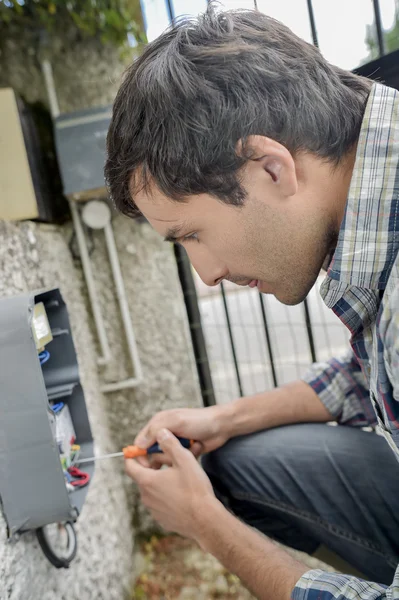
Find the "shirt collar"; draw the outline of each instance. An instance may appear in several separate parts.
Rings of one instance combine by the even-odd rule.
[[[359,137],[355,164],[352,177],[343,221],[340,230],[336,249],[328,270],[326,281],[321,290],[323,295],[328,295],[328,279],[348,285],[352,285],[377,290],[385,288],[392,266],[399,249],[399,93],[394,89],[374,83],[367,103]]]

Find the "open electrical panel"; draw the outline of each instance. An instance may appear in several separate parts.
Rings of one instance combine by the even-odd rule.
[[[82,508],[94,469],[94,462],[82,472],[73,465],[78,459],[93,455],[93,442],[70,326],[66,305],[58,289],[38,293],[0,299],[0,426],[0,496],[10,538],[29,530],[36,530],[52,523],[68,523],[72,528]],[[66,561],[62,562],[54,566],[68,566]]]

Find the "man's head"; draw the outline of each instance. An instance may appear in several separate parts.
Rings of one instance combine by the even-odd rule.
[[[211,5],[206,14],[197,19],[180,22],[146,47],[142,55],[127,72],[116,99],[107,144],[106,178],[116,206],[126,214],[142,213],[159,233],[171,241],[178,241],[184,245],[196,270],[207,284],[212,285],[225,278],[243,285],[257,282],[261,291],[275,294],[284,303],[295,304],[304,298],[313,284],[326,256],[335,243],[349,184],[354,152],[370,85],[368,81],[328,64],[316,48],[304,42],[282,24],[256,11],[217,12]]]

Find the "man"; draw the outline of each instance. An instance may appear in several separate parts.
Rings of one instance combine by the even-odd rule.
[[[212,286],[225,279],[275,295],[282,303],[297,304],[307,296],[323,265],[329,269],[320,294],[352,333],[349,355],[314,367],[305,380],[224,406],[166,411],[155,416],[140,433],[136,442],[146,448],[158,439],[170,469],[154,470],[148,462],[127,461],[127,472],[139,484],[142,500],[162,526],[195,540],[238,576],[259,599],[308,599],[399,598],[399,518],[397,509],[399,493],[399,257],[399,93],[328,64],[317,49],[300,40],[282,24],[255,11],[217,12],[211,7],[200,19],[178,24],[149,45],[127,73],[116,99],[108,140],[107,180],[117,208],[128,214],[139,211],[166,240],[181,243],[204,282]],[[310,554],[323,544],[364,573],[370,582],[348,575],[310,571],[254,529]],[[172,434],[198,440],[191,452],[182,448]],[[378,424],[384,436],[362,430],[363,426]],[[194,457],[204,452],[204,472]],[[326,423],[336,419],[336,428]]]

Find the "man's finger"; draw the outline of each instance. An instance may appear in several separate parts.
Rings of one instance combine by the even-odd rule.
[[[165,429],[161,429],[158,434],[157,440],[162,450],[171,457],[173,463],[178,464],[185,457],[190,454],[181,444],[178,440],[169,430]]]
[[[149,459],[150,467],[153,469],[158,469],[165,465],[171,466],[172,465],[172,461],[170,456],[163,454],[158,453],[150,456],[150,461]]]
[[[125,469],[127,474],[140,485],[152,470],[142,465],[135,459],[125,459]]]
[[[139,433],[136,437],[133,443],[141,448],[147,448],[155,442],[155,439],[151,436],[148,425],[147,427],[146,425]]]
[[[148,456],[141,456],[136,458],[137,462],[143,466],[143,467],[150,468],[151,466],[151,462]]]
[[[197,458],[203,453],[204,449],[203,444],[200,442],[194,442],[190,449],[193,455]]]

